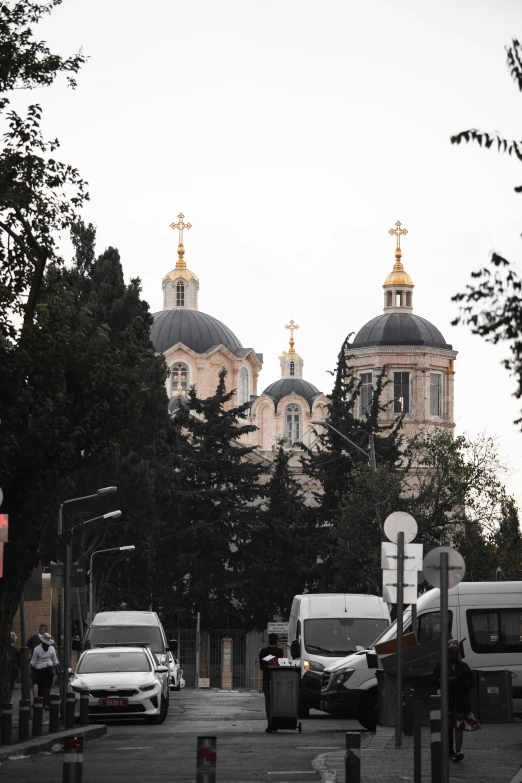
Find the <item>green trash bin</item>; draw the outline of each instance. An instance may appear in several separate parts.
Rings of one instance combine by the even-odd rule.
[[[480,719],[481,723],[500,723],[511,722],[513,717],[512,672],[504,670],[499,671],[481,670],[478,673],[478,700]]]
[[[300,667],[294,666],[269,667],[270,685],[270,724],[273,729],[284,729],[301,731],[301,724],[298,719],[299,705],[299,693],[301,681]]]

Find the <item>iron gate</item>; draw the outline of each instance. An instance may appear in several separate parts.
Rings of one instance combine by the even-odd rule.
[[[246,688],[246,632],[242,630],[211,630],[209,636],[210,645],[209,666],[210,687],[221,688],[222,684],[221,678],[222,666],[222,639],[229,636],[232,640],[232,684],[233,688]]]

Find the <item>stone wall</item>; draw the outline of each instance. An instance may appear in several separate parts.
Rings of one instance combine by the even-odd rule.
[[[58,605],[59,601],[58,590],[51,588],[51,578],[49,573],[43,573],[42,578],[42,599],[39,601],[25,601],[26,635],[27,638],[38,630],[40,623],[45,622],[48,624],[50,633],[56,638],[58,634]],[[12,630],[14,630],[17,636],[17,647],[21,644],[20,614],[18,609],[14,619]]]

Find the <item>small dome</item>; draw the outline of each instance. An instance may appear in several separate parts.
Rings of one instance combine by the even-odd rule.
[[[363,326],[357,334],[351,347],[359,348],[383,345],[390,346],[423,346],[434,347],[452,351],[452,345],[446,343],[442,334],[435,326],[425,319],[410,313],[398,313],[394,312],[377,316]]]
[[[264,390],[263,394],[271,397],[274,401],[276,412],[280,400],[292,393],[294,393],[305,399],[309,405],[311,410],[313,401],[316,397],[321,395],[321,392],[312,384],[304,380],[296,378],[282,378],[271,384]]]
[[[411,278],[407,272],[403,268],[402,270],[394,269],[388,276],[385,281],[384,286],[393,285],[402,285],[413,286],[413,282]]]
[[[233,354],[244,347],[233,332],[225,325],[214,317],[196,310],[178,308],[176,309],[166,310],[153,314],[154,322],[150,334],[150,338],[157,353],[164,353],[177,343],[181,343],[199,354],[203,354],[215,345],[225,345]]]

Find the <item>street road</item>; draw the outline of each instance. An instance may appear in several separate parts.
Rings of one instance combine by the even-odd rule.
[[[324,753],[344,749],[344,732],[361,728],[356,721],[334,719],[321,712],[312,711],[309,719],[303,720],[303,733],[284,731],[273,734],[265,734],[264,695],[248,692],[186,691],[171,694],[171,705],[168,718],[162,726],[146,725],[139,722],[118,722],[109,725],[108,736],[87,745],[84,754],[83,783],[127,783],[138,780],[148,783],[194,783],[196,774],[196,736],[217,736],[217,780],[221,783],[247,783],[251,781],[308,783],[320,778],[312,769],[313,759]],[[9,761],[0,770],[1,780],[47,783],[61,782],[62,753]]]

